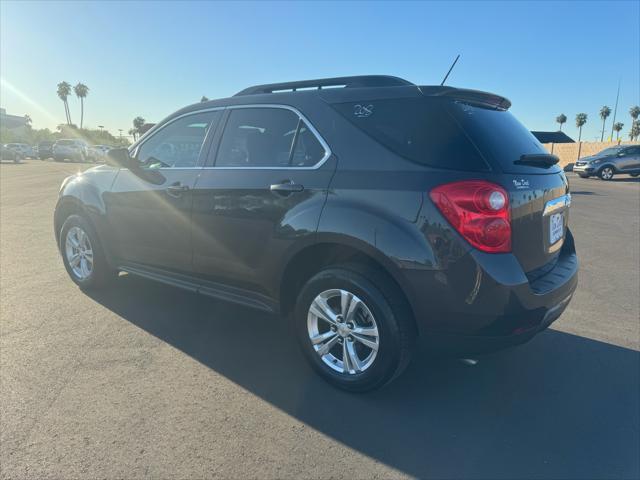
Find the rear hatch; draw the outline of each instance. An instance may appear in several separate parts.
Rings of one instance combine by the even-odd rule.
[[[567,180],[562,170],[535,137],[509,112],[510,102],[502,97],[481,92],[443,87],[420,87],[414,95],[391,98],[375,98],[347,102],[345,97],[331,103],[334,108],[363,131],[395,153],[411,161],[436,169],[429,178],[445,178],[449,181],[476,179],[487,180],[501,185],[509,194],[511,213],[511,248],[526,273],[551,266],[562,246],[567,229],[569,200]]]
[[[508,111],[488,105],[472,104],[454,100],[448,107],[449,111],[494,171],[502,173],[494,179],[508,191],[511,205],[512,241],[512,250],[527,273],[553,262],[561,248],[566,234],[570,201],[568,183],[562,170],[535,137]]]

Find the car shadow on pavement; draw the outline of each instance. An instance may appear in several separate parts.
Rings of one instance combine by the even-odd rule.
[[[348,394],[335,389],[316,376],[305,363],[283,319],[132,277],[122,275],[113,289],[91,294],[93,299],[133,324],[169,344],[305,424],[355,450],[407,474],[418,477],[519,478],[637,478],[640,474],[639,456],[640,442],[639,352],[552,330],[545,332],[525,346],[481,358],[477,365],[469,366],[455,360],[434,359],[420,349],[407,372],[386,388],[367,394]]]

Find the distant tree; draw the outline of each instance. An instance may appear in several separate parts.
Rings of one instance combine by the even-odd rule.
[[[31,126],[32,125],[32,121],[31,117],[27,114],[24,115],[25,123],[27,126]]]
[[[630,137],[633,141],[633,138],[638,138],[638,134],[633,135],[634,130],[634,128],[637,133],[638,118],[640,115],[640,106],[637,106],[637,105],[630,108],[629,112],[632,118],[632,123],[630,131]]]
[[[604,137],[605,126],[606,120],[611,113],[611,109],[607,106],[603,106],[600,111],[600,119],[601,117],[603,123],[601,137],[601,142],[603,141]]]
[[[576,125],[579,129],[579,141],[578,154],[577,158],[579,159],[580,158],[581,150],[581,139],[582,127],[586,124],[587,120],[587,114],[585,113],[580,113],[576,115]]]
[[[210,100],[205,96],[203,95],[201,98],[200,102],[203,103],[203,102],[207,102]]]
[[[80,128],[83,128],[84,105],[84,99],[88,95],[89,89],[86,85],[79,82],[76,86],[73,87],[75,95],[80,99],[81,105],[81,115]]]
[[[616,122],[613,126],[613,128],[616,133],[616,140],[619,141],[619,134],[622,129],[624,125],[622,122]]]
[[[138,116],[133,119],[133,128],[134,128],[136,132],[136,136],[134,136],[134,140],[141,135],[142,131],[142,127],[143,127],[145,123],[145,119],[142,117]]]
[[[587,123],[587,119],[588,117],[586,113],[580,113],[576,115],[576,127],[579,128],[579,143],[581,140],[582,127]]]
[[[66,119],[67,125],[71,125],[71,118],[69,109],[68,104],[68,97],[71,93],[71,86],[68,82],[64,81],[57,84],[57,93],[58,97],[62,100],[65,108]]]
[[[636,121],[633,125],[630,131],[629,136],[632,141],[634,140],[638,140],[640,136],[640,122]]]
[[[560,124],[560,128],[559,131],[562,131],[562,126],[565,122],[566,124],[567,119],[566,115],[562,114],[561,114],[556,117],[556,122]]]

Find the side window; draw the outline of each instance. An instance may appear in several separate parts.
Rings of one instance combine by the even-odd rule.
[[[202,146],[208,131],[211,127],[215,127],[221,116],[221,111],[211,111],[189,115],[174,121],[154,134],[140,146],[138,150],[137,159],[144,168],[175,168],[196,167]]]
[[[318,163],[325,156],[326,152],[324,148],[313,132],[309,129],[302,119],[299,125],[292,157],[291,159],[290,166],[295,167],[310,167]]]
[[[219,167],[270,167],[311,166],[318,162],[325,154],[324,148],[296,113],[286,109],[265,107],[263,108],[240,108],[231,110],[220,144],[215,165]]]

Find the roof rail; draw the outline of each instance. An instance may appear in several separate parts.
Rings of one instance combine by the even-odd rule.
[[[320,90],[324,87],[337,87],[352,88],[398,86],[408,86],[415,85],[406,80],[394,76],[374,75],[368,75],[366,76],[360,76],[340,77],[310,80],[269,84],[254,86],[244,89],[233,96],[238,96],[258,94],[271,93],[282,91],[296,91],[300,89],[316,89]]]

